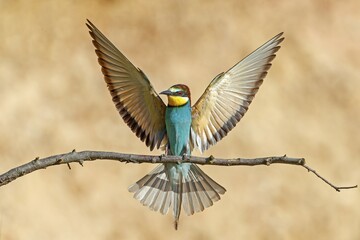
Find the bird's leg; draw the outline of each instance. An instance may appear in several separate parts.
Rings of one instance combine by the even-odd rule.
[[[182,162],[186,161],[189,157],[190,155],[186,153],[183,153],[182,158]],[[178,163],[180,164],[179,161]]]
[[[167,156],[169,152],[169,146],[168,143],[165,147],[165,154],[163,155]]]
[[[167,144],[165,147],[165,152],[159,156],[160,160],[161,162],[162,160],[162,158],[166,156],[168,156],[169,150],[169,148]]]

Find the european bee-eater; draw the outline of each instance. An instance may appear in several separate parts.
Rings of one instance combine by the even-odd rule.
[[[141,70],[133,65],[93,24],[88,20],[87,26],[90,31],[105,81],[118,111],[125,122],[131,129],[151,149],[163,147],[168,155],[176,155],[191,154],[192,149],[197,148],[202,152],[222,139],[240,120],[247,110],[269,69],[276,53],[280,48],[279,44],[283,41],[282,33],[277,35],[225,72],[221,73],[215,77],[197,102],[191,107],[190,91],[187,86],[180,84],[175,85],[160,93],[167,95],[168,105],[166,106],[154,89],[147,77]],[[172,164],[166,163],[158,166],[151,172],[129,187],[129,191],[134,193],[134,197],[152,210],[166,214],[171,206],[173,210],[175,229],[177,229],[180,214],[182,206],[187,215],[191,215],[213,205],[213,202],[220,200],[220,195],[224,194],[226,190],[207,175],[195,164],[187,163]]]

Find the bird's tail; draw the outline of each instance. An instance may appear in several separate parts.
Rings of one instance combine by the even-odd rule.
[[[220,194],[224,194],[227,190],[213,180],[198,167],[194,164],[186,163],[181,164],[162,164],[158,166],[151,172],[129,187],[129,191],[134,193],[134,198],[139,200],[143,205],[148,206],[151,210],[158,211],[163,214],[166,214],[172,205],[175,220],[174,225],[177,230],[182,205],[186,214],[191,215],[213,205],[213,202],[220,200]]]

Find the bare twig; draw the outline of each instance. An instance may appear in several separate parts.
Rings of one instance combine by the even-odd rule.
[[[301,165],[305,168],[310,172],[312,172],[314,174],[319,178],[336,190],[336,191],[340,192],[341,189],[346,189],[357,188],[357,185],[349,186],[345,186],[339,187],[334,185],[330,182],[320,175],[314,170],[308,166],[304,164],[305,165]]]
[[[206,157],[186,156],[188,155],[180,156],[168,156],[162,155],[158,156],[150,155],[142,155],[118,153],[114,152],[92,151],[88,151],[76,152],[74,149],[72,152],[48,157],[42,159],[36,158],[30,162],[12,169],[0,175],[0,186],[5,185],[20,177],[40,169],[44,169],[51,166],[66,164],[70,169],[70,163],[78,163],[82,166],[84,161],[105,160],[113,160],[128,163],[172,163],[185,162],[203,165],[234,166],[243,166],[270,165],[276,163],[282,164],[299,165],[304,167],[337,191],[344,189],[356,188],[358,186],[337,187],[321,176],[314,170],[305,164],[305,158],[292,158],[285,156],[287,155],[276,157],[265,157],[249,159],[243,158],[228,159],[216,158],[212,156]]]

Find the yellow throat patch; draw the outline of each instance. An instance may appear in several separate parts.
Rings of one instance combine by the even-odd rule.
[[[168,105],[171,106],[178,107],[176,106],[181,106],[185,104],[189,101],[189,98],[187,97],[177,96],[173,96],[169,95],[168,98]]]

